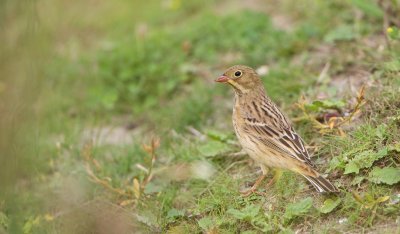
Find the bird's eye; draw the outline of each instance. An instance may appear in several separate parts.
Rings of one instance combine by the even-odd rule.
[[[242,72],[238,70],[238,72],[237,70],[234,74],[235,78],[236,76],[237,78],[242,76]]]

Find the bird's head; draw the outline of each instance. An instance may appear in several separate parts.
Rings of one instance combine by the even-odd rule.
[[[236,65],[227,69],[220,77],[215,80],[217,82],[230,84],[234,88],[236,93],[243,94],[251,92],[264,87],[263,86],[262,82],[255,70],[250,67],[242,65]]]

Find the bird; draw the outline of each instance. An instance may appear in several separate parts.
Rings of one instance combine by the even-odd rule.
[[[311,160],[303,139],[297,134],[288,118],[267,95],[262,80],[253,68],[243,65],[236,65],[227,69],[220,77],[214,81],[227,84],[232,87],[235,93],[232,120],[235,133],[244,151],[260,166],[262,173],[251,188],[242,192],[245,197],[257,191],[259,186],[265,178],[270,167],[275,170],[275,175],[267,186],[270,186],[278,180],[281,174],[282,170],[289,170],[301,175],[311,183],[318,192],[323,193],[335,193],[340,191],[333,184],[319,173]]]

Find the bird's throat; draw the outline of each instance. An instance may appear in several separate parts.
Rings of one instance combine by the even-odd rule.
[[[233,80],[229,80],[228,83],[235,89],[235,93],[239,95],[245,94],[249,92],[249,90],[245,88],[241,85],[235,81]]]

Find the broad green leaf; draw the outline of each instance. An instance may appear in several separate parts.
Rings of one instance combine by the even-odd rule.
[[[210,140],[211,141],[207,141],[204,145],[199,146],[198,149],[202,155],[209,157],[212,157],[227,151],[229,148],[227,145],[218,141]]]
[[[351,0],[351,3],[365,14],[369,16],[377,17],[381,17],[383,16],[383,12],[379,6],[373,1],[367,0]]]
[[[388,154],[388,150],[386,146],[384,148],[377,152],[373,152],[372,150],[365,151],[358,154],[352,159],[349,162],[345,167],[345,171],[344,174],[347,174],[354,173],[358,174],[360,169],[364,168],[368,168],[372,166],[374,162],[384,157]]]
[[[213,130],[207,130],[206,133],[210,138],[220,141],[224,141],[228,139],[228,135],[224,133]]]
[[[333,157],[329,163],[329,167],[327,171],[328,172],[329,172],[335,169],[339,168],[343,168],[345,167],[345,163],[342,158],[336,157],[334,157],[334,159]]]
[[[250,206],[246,206],[242,211],[248,216],[251,217],[255,217],[259,213],[260,207],[261,206],[252,205],[248,205]]]
[[[335,199],[337,200],[328,199],[324,201],[324,203],[319,209],[320,212],[325,214],[330,213],[334,209],[340,204],[341,200],[340,198]]]
[[[174,208],[173,208],[169,210],[167,215],[167,219],[168,218],[174,219],[175,218],[184,216],[184,211],[182,210],[178,210]]]
[[[347,159],[347,158],[358,153],[360,153],[367,150],[368,148],[369,150],[370,144],[368,143],[364,143],[366,144],[356,146],[353,148],[345,152],[341,155],[341,158],[345,159],[346,161]],[[350,138],[349,139],[350,141]]]
[[[306,108],[312,111],[319,111],[322,109],[339,109],[345,106],[345,102],[344,102],[340,100],[317,100],[315,101],[314,101],[310,104],[305,105]]]
[[[247,206],[241,210],[240,211],[232,208],[227,211],[228,213],[233,215],[235,218],[243,220],[244,219],[249,220],[255,217],[259,213],[260,207],[255,205],[251,205]]]
[[[199,226],[204,230],[208,230],[213,226],[213,222],[211,218],[209,217],[203,217],[203,218],[197,221]]]
[[[345,170],[344,174],[356,173],[357,174],[359,173],[360,167],[354,162],[350,162],[345,166]]]
[[[289,204],[286,209],[284,216],[287,220],[289,220],[295,217],[300,216],[307,213],[310,209],[311,208],[313,203],[313,199],[310,197],[308,197],[296,203]]]
[[[139,213],[135,215],[136,218],[139,222],[144,224],[150,227],[157,227],[158,225],[157,221],[157,217],[154,213],[149,210],[144,210]]]
[[[396,184],[396,183],[400,182],[400,168],[388,167],[384,168],[374,167],[372,171],[369,173],[369,177],[368,180],[372,181],[372,182],[380,184],[380,183],[384,183],[390,185]]]

